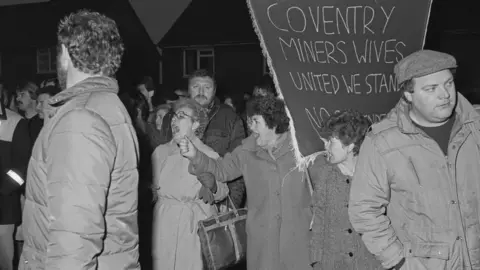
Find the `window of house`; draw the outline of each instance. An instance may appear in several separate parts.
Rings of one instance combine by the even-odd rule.
[[[266,74],[270,74],[270,72],[268,64],[267,58],[264,57],[263,60],[263,65],[262,70],[264,75]]]
[[[50,73],[56,73],[56,47],[50,47],[52,48],[47,48],[37,49],[37,73],[41,74]]]
[[[194,71],[200,69],[205,69],[213,73],[214,73],[215,69],[215,63],[214,52],[213,48],[204,48],[200,49],[185,49],[183,53],[183,74],[185,78]]]

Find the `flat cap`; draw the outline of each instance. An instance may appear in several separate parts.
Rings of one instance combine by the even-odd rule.
[[[397,84],[400,84],[410,79],[424,76],[441,71],[447,69],[456,68],[457,66],[456,59],[451,55],[444,53],[436,51],[428,50],[421,50],[411,54],[404,58],[395,65],[394,70],[395,75],[397,80]]]

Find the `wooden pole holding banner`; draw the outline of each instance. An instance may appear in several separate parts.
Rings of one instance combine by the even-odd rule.
[[[330,115],[339,110],[352,109],[362,112],[373,122],[379,121],[398,101],[401,95],[393,71],[394,65],[404,57],[415,51],[422,49],[424,44],[432,0],[247,0],[253,23],[275,83],[279,96],[285,100],[289,114],[298,164],[304,169],[324,148],[322,130],[324,122]]]

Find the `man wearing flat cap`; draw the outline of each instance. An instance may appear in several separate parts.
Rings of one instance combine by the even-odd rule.
[[[361,235],[366,246],[382,263],[386,269],[433,270],[467,270],[480,269],[480,150],[480,117],[473,107],[455,88],[453,71],[457,66],[454,56],[443,53],[423,49],[408,56],[397,63],[394,70],[399,88],[403,93],[402,98],[382,121],[372,126],[361,147],[351,189],[349,207],[350,220],[355,230]]]

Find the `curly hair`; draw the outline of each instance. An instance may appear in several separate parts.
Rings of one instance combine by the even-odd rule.
[[[257,96],[250,99],[247,103],[246,113],[248,118],[250,118],[253,116],[258,115],[262,116],[266,123],[267,127],[271,129],[275,129],[275,134],[281,134],[289,131],[289,126],[290,120],[286,112],[286,109],[284,101],[272,95],[268,95],[266,96]]]
[[[121,65],[121,60],[124,50],[124,46],[115,21],[99,13],[86,10],[81,10],[68,16],[58,24],[58,38],[59,46],[64,45],[68,51],[74,67],[83,72],[92,75],[101,74],[112,78]]]
[[[363,115],[357,111],[351,110],[343,110],[335,113],[329,117],[325,124],[324,131],[334,137],[340,140],[343,145],[347,146],[353,143],[354,145],[353,151],[354,155],[358,155],[360,147],[371,124],[368,118]]]
[[[193,113],[192,117],[195,122],[196,120],[199,124],[199,127],[195,130],[195,134],[200,140],[203,136],[206,128],[208,124],[208,114],[205,108],[204,108],[194,100],[190,98],[184,98],[177,100],[173,105],[173,111],[175,112],[182,108],[186,107],[191,109]]]

